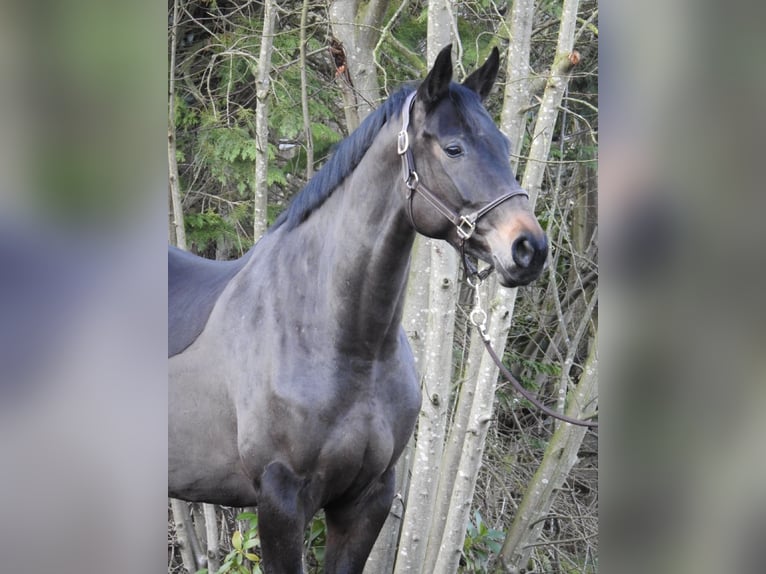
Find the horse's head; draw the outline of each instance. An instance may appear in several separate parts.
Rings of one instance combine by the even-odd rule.
[[[408,100],[402,113],[403,126],[399,138],[399,152],[402,157],[407,184],[408,213],[415,228],[423,234],[446,240],[459,249],[494,266],[498,272],[501,284],[508,287],[529,284],[541,274],[548,250],[547,238],[531,210],[528,197],[516,180],[510,168],[508,140],[499,130],[481,103],[494,83],[499,66],[498,50],[494,50],[486,62],[461,84],[452,83],[451,45],[440,52],[431,71],[415,93]]]

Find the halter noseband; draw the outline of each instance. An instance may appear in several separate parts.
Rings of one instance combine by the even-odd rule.
[[[499,205],[515,196],[522,195],[528,198],[528,193],[521,188],[502,195],[476,211],[463,215],[456,211],[446,204],[435,194],[421,182],[415,167],[413,152],[409,144],[408,130],[410,122],[410,115],[417,92],[413,91],[408,96],[404,103],[402,111],[402,128],[398,135],[397,146],[397,152],[402,157],[403,179],[407,189],[406,194],[408,217],[415,230],[420,232],[414,218],[413,209],[413,198],[416,191],[433,207],[455,227],[460,241],[460,252],[467,272],[473,275],[480,275],[483,279],[492,271],[492,267],[479,274],[474,264],[468,261],[465,251],[465,243],[473,234],[477,221]]]

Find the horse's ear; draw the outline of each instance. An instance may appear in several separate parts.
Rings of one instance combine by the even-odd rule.
[[[451,57],[451,53],[452,45],[450,44],[441,50],[436,59],[432,68],[418,89],[418,99],[425,103],[427,108],[431,107],[437,103],[447,94],[452,77],[453,69]]]
[[[464,80],[463,85],[478,93],[483,101],[489,93],[495,81],[499,68],[499,52],[497,47],[494,47],[490,55],[482,66],[476,70]]]

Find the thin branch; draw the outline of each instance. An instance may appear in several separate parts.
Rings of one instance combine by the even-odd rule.
[[[598,537],[598,532],[593,534],[581,537],[577,537],[565,539],[559,539],[557,540],[540,542],[528,544],[523,546],[524,549],[552,545],[564,544],[576,542],[582,542]]]
[[[461,79],[466,77],[467,75],[462,62],[464,50],[463,49],[462,42],[458,28],[458,21],[452,8],[452,2],[449,0],[445,0],[445,6],[449,16],[450,25],[452,32],[453,45],[456,46],[457,54],[456,62],[455,66],[459,69],[460,74],[459,76]]]
[[[309,180],[313,175],[314,151],[311,123],[309,112],[308,99],[308,84],[306,66],[306,25],[309,0],[303,0],[303,4],[301,13],[299,45],[301,104],[304,127],[304,131],[306,155],[306,179]]]
[[[169,191],[171,199],[176,246],[184,250],[187,248],[183,210],[176,152],[175,103],[175,83],[179,4],[180,0],[174,0],[172,22],[170,33],[171,44],[170,49],[170,61],[168,95],[168,157],[169,179]]]
[[[374,64],[383,75],[383,89],[385,93],[388,93],[387,87],[388,83],[387,73],[384,67],[380,64],[378,54],[384,40],[389,33],[393,25],[397,20],[399,16],[409,3],[409,0],[403,0],[392,16],[382,29],[381,29],[378,40],[372,52]],[[401,45],[392,35],[391,38],[397,45]]]
[[[579,348],[580,342],[589,324],[591,323],[593,311],[598,298],[598,291],[596,287],[588,303],[571,342],[568,346],[566,356],[562,363],[559,391],[560,403],[563,405],[568,394],[570,378],[569,372],[574,362],[575,356]]]
[[[511,154],[510,153],[510,157],[517,159],[523,159],[530,163],[538,163],[554,165],[559,164],[582,164],[595,163],[598,161],[596,158],[590,159],[574,160],[560,160],[542,159],[533,158],[527,155]]]
[[[581,36],[586,29],[591,29],[595,36],[598,36],[598,28],[592,24],[593,20],[598,16],[598,9],[595,9],[589,17],[585,20],[578,18],[578,22],[583,22],[580,28],[575,35],[574,42],[576,45]]]

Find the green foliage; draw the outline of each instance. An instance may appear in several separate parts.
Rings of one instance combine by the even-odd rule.
[[[237,234],[234,226],[218,213],[212,210],[206,210],[205,212],[195,213],[189,213],[184,216],[185,227],[187,235],[187,239],[195,245],[198,251],[204,251],[211,247],[219,238],[226,237],[232,240],[237,239]]]
[[[593,162],[592,167],[596,168],[597,148],[594,144],[584,144],[580,140],[571,144],[565,145],[563,149],[556,143],[550,148],[549,156],[552,160],[568,162]]]
[[[220,126],[213,116],[207,115],[202,126],[207,129],[200,130],[197,142],[197,150],[211,174],[222,186],[236,192],[235,196],[243,197],[246,191],[253,190],[254,161],[256,154],[256,143],[249,130],[244,127],[235,125],[231,127]]]
[[[581,161],[589,161],[589,167],[594,170],[598,170],[598,146],[594,144],[585,144],[578,147],[578,159]]]
[[[277,184],[284,186],[286,186],[288,182],[287,183],[286,175],[284,171],[278,167],[272,167],[270,166],[267,171],[267,184],[270,186]]]
[[[237,521],[246,521],[250,524],[245,531],[237,530],[233,533],[231,540],[231,550],[225,558],[220,568],[216,572],[210,573],[207,568],[199,570],[194,574],[262,574],[261,559],[259,555],[260,543],[258,532],[258,518],[256,513],[244,512],[236,516]],[[326,524],[322,513],[314,517],[306,536],[305,543],[309,559],[316,571],[323,571],[326,543]]]
[[[277,218],[284,209],[284,206],[279,205],[271,203],[267,206],[267,223],[269,226],[272,225]]]
[[[174,118],[175,124],[177,130],[187,130],[196,126],[199,124],[200,115],[198,110],[189,106],[184,98],[177,94],[175,100],[175,114]]]
[[[251,222],[239,224],[252,216],[256,151],[254,114],[258,103],[255,92],[256,57],[259,52],[262,26],[262,10],[256,4],[230,14],[224,19],[212,18],[204,28],[188,21],[184,28],[188,34],[178,46],[176,76],[175,121],[178,164],[181,188],[186,194],[184,201],[188,227],[197,251],[205,250],[221,238],[234,245],[252,244]],[[297,15],[286,12],[280,19],[280,31],[274,38],[268,116],[269,128],[267,184],[270,194],[279,198],[279,212],[305,178],[304,120],[300,103],[299,29]],[[314,55],[306,68],[309,108],[316,161],[321,162],[332,146],[342,138],[343,123],[342,100],[337,80],[321,67],[322,56]],[[300,147],[294,158],[287,160],[276,153],[276,144],[282,138],[296,141]],[[310,27],[307,52],[317,54],[325,47],[324,35],[318,28]],[[248,202],[247,215],[232,217],[230,205]],[[219,218],[211,213],[220,209]]]
[[[272,87],[274,96],[271,100],[269,114],[269,127],[275,138],[297,139],[302,135],[304,127],[300,96],[301,70],[295,58],[299,48],[299,32],[297,29],[291,32],[276,36],[274,44],[275,58],[274,65],[280,69],[275,75]],[[334,118],[337,113],[332,110],[338,104],[334,97],[338,95],[328,88],[327,79],[322,77],[316,70],[307,66],[307,85],[309,113],[312,122],[326,122]],[[320,47],[319,43],[315,43],[315,48]]]
[[[540,386],[535,381],[540,374],[549,377],[559,377],[561,373],[561,365],[556,362],[545,363],[528,359],[523,355],[509,351],[504,354],[503,360],[506,365],[522,366],[518,371],[518,379],[525,389],[537,392]],[[501,408],[511,411],[521,405],[529,408],[537,409],[508,384],[498,388],[496,396]]]
[[[424,40],[427,36],[427,8],[424,8],[415,15],[408,17],[400,17],[384,40],[378,53],[378,59],[381,66],[382,83],[391,91],[401,83],[422,77],[427,71],[424,55],[425,44]],[[397,8],[396,3],[391,3],[386,19],[390,19]],[[416,4],[413,8],[418,9]]]
[[[548,442],[538,437],[532,436],[526,436],[522,438],[527,448],[537,452],[541,454],[545,452],[548,446]]]
[[[558,20],[561,18],[563,9],[563,3],[559,0],[545,0],[541,2],[538,9],[542,12],[551,16]]]
[[[563,571],[566,574],[596,574],[598,571],[598,561],[599,560],[595,559],[595,563],[592,562],[587,564],[565,565],[567,566],[562,565]]]
[[[495,45],[494,34],[488,33],[486,21],[480,20],[458,19],[458,28],[461,38],[471,38],[476,40],[463,43],[463,56],[462,60],[467,72],[469,72],[482,64],[489,55],[492,47]]]
[[[545,363],[537,361],[533,361],[526,358],[519,354],[513,354],[511,360],[515,364],[520,364],[528,374],[522,382],[530,389],[536,390],[531,380],[539,374],[544,374],[550,376],[560,376],[562,371],[560,363]]]
[[[305,545],[308,551],[309,557],[318,571],[324,571],[324,564],[326,545],[326,523],[323,514],[320,513],[313,518],[306,538]]]
[[[462,572],[471,573],[482,573],[488,571],[490,559],[500,552],[505,535],[502,530],[491,529],[484,521],[478,509],[474,514],[473,520],[469,522],[464,543],[462,562],[463,567]]]
[[[258,519],[255,513],[241,513],[235,519],[240,520],[247,520],[251,526],[244,532],[237,530],[233,533],[231,540],[232,549],[226,557],[222,565],[214,574],[262,574],[261,559],[257,552],[260,545],[258,534]],[[208,569],[202,569],[195,574],[208,574]]]
[[[328,159],[335,145],[342,140],[342,135],[334,130],[320,123],[312,122],[311,126],[314,149],[314,163],[315,169],[321,166],[322,163]],[[300,146],[295,156],[279,167],[274,167],[285,177],[287,173],[304,174],[307,166],[307,157],[305,147]],[[283,187],[287,185],[286,179],[280,182]]]
[[[320,156],[326,154],[330,148],[342,140],[342,136],[340,134],[321,123],[312,122],[311,126],[314,145],[315,155]]]

